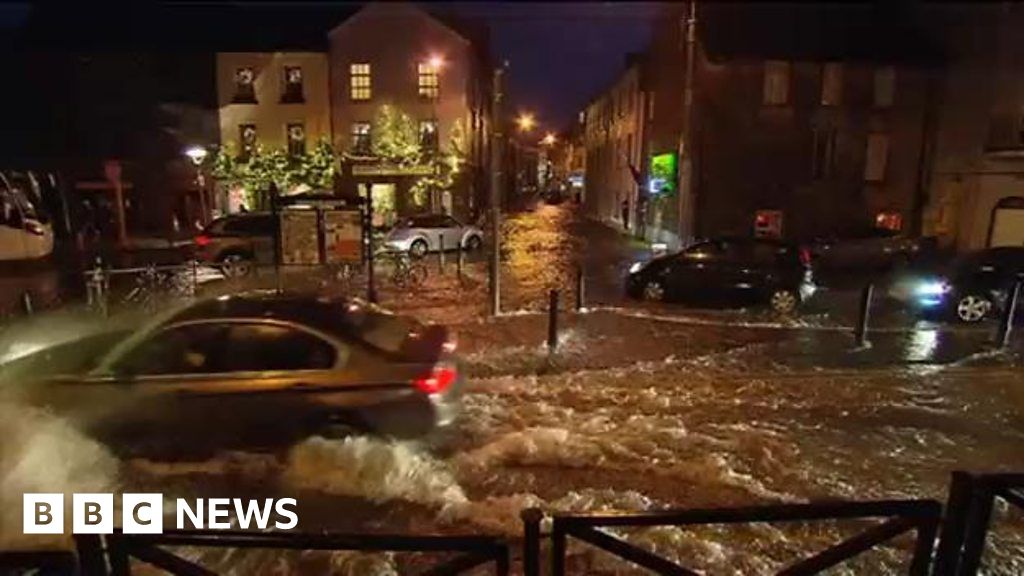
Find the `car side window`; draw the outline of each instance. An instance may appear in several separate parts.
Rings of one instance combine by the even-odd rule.
[[[716,242],[702,242],[689,247],[681,253],[682,259],[692,261],[701,261],[713,259],[721,255],[723,251],[721,245]]]
[[[159,375],[215,373],[219,371],[224,328],[215,324],[194,324],[169,328],[157,333],[127,353],[113,368],[116,373],[128,375]]]
[[[455,228],[462,227],[460,223],[450,216],[444,216],[444,227],[449,228]]]
[[[225,372],[287,370],[307,370],[328,369],[334,366],[338,354],[334,345],[312,334],[297,329],[271,324],[249,323],[230,326],[227,335],[223,367]]]

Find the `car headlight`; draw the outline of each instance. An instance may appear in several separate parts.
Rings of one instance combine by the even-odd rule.
[[[629,274],[634,274],[640,271],[643,267],[644,263],[642,262],[635,262],[630,266],[629,270]]]
[[[951,292],[951,286],[944,281],[938,280],[934,280],[921,283],[915,289],[915,293],[920,296],[941,296]]]

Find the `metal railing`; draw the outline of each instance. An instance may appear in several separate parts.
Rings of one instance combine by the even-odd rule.
[[[101,576],[131,576],[133,558],[175,575],[188,576],[210,576],[216,572],[165,549],[168,545],[207,548],[268,549],[288,550],[321,551],[455,553],[455,556],[425,570],[423,575],[442,575],[459,574],[492,562],[497,576],[506,576],[509,571],[509,551],[507,545],[496,537],[482,536],[427,536],[411,535],[247,532],[243,531],[199,530],[183,531],[178,530],[157,534],[127,534],[116,532],[103,538],[79,539],[79,555],[83,574]]]
[[[996,497],[1024,510],[1024,474],[1016,473],[988,474],[973,474],[966,472],[953,472],[934,570],[935,576],[964,576],[976,574],[980,567]]]
[[[588,543],[657,574],[691,576],[700,574],[601,530],[612,527],[694,526],[698,525],[779,522],[803,522],[884,518],[883,522],[783,569],[778,573],[790,576],[819,573],[909,531],[916,531],[916,539],[909,571],[912,576],[925,576],[928,572],[936,534],[941,517],[941,503],[933,500],[884,500],[880,501],[812,503],[730,508],[666,510],[630,514],[610,513],[559,514],[553,517],[551,533],[551,575],[559,576],[565,575],[567,541],[570,536]],[[540,513],[534,509],[523,512],[526,538],[524,549],[524,575],[540,576]]]

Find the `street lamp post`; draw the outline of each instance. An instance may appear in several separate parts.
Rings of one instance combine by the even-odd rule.
[[[431,151],[434,156],[432,159],[433,164],[434,182],[431,192],[431,207],[433,212],[439,212],[439,207],[443,210],[442,191],[438,185],[440,178],[440,166],[436,155],[439,153],[440,138],[438,114],[437,107],[440,96],[440,73],[445,63],[443,57],[435,54],[430,57],[428,61],[428,65],[434,73],[437,84],[435,93],[431,95],[432,107],[432,124],[433,134],[431,135],[433,150]]]
[[[195,145],[185,150],[185,155],[189,157],[193,164],[196,170],[195,179],[199,200],[201,213],[200,220],[203,224],[207,223],[209,212],[207,208],[205,189],[205,180],[202,171],[202,163],[209,153],[203,146]]]

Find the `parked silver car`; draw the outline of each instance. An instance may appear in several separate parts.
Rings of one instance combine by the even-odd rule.
[[[453,250],[459,247],[471,251],[479,249],[483,242],[483,232],[476,227],[463,224],[451,216],[440,214],[428,214],[415,216],[404,219],[389,232],[385,239],[385,246],[392,250],[408,252],[415,257],[420,257],[430,251],[445,250]]]

